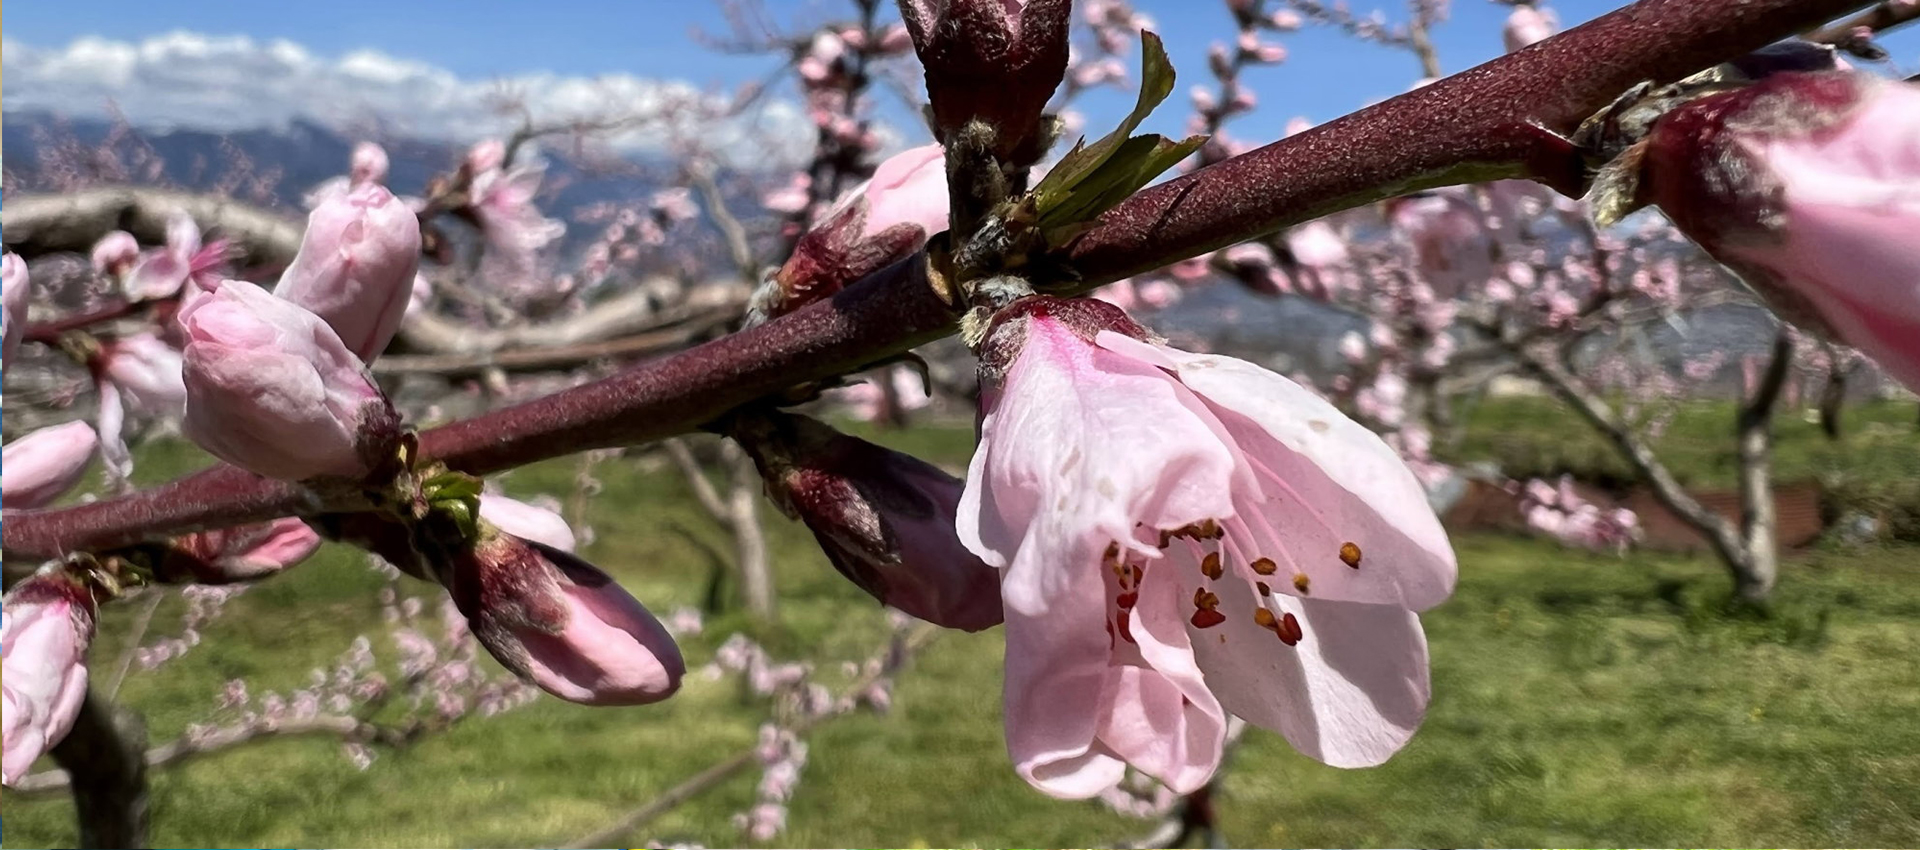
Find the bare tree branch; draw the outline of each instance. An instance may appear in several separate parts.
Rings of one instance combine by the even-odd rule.
[[[54,252],[88,252],[100,237],[114,230],[126,230],[143,242],[157,244],[165,242],[167,218],[175,212],[185,212],[210,234],[226,238],[243,251],[245,264],[274,267],[287,265],[297,252],[304,226],[298,217],[228,198],[169,189],[128,187],[103,187],[56,195],[19,194],[8,198],[0,214],[0,237],[7,249],[28,258]]]

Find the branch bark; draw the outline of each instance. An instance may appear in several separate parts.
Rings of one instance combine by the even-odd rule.
[[[1745,570],[1736,570],[1736,593],[1743,602],[1762,604],[1770,594],[1778,575],[1777,513],[1771,475],[1772,419],[1793,359],[1794,349],[1789,330],[1783,326],[1776,336],[1769,363],[1752,396],[1744,401],[1737,418],[1739,481],[1742,509],[1742,543],[1748,558]]]
[[[236,200],[171,189],[136,187],[102,187],[58,195],[20,195],[8,198],[0,217],[0,240],[7,249],[27,257],[58,251],[87,252],[100,237],[113,230],[125,230],[147,244],[164,243],[167,218],[175,211],[186,211],[208,233],[226,238],[243,251],[245,264],[278,267],[290,263],[298,248],[304,227],[300,218]]]

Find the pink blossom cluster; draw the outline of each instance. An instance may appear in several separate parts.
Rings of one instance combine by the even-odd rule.
[[[1523,515],[1529,527],[1568,546],[1598,550],[1609,549],[1623,553],[1639,535],[1638,517],[1627,508],[1601,508],[1579,495],[1570,476],[1563,476],[1556,485],[1540,480],[1531,480],[1520,488]]]

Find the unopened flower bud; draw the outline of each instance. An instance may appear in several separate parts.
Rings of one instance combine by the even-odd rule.
[[[397,331],[408,306],[419,261],[421,242],[417,216],[386,189],[376,183],[367,183],[323,201],[310,215],[300,250],[275,287],[276,296],[304,307],[326,321],[355,355],[369,361],[380,354]]]
[[[906,257],[923,247],[931,236],[948,228],[949,208],[944,153],[939,145],[928,145],[904,151],[881,163],[870,180],[848,192],[826,215],[822,224],[800,238],[792,255],[755,296],[751,311],[755,323],[781,315],[836,293],[845,286]]]
[[[0,256],[0,321],[4,321],[4,327],[0,332],[4,339],[4,347],[0,351],[0,370],[12,363],[16,349],[26,328],[30,298],[30,280],[26,262],[17,255],[9,253]]]
[[[187,405],[183,428],[188,437],[222,460],[264,476],[298,481],[319,476],[363,477],[388,459],[398,436],[398,418],[360,362],[323,320],[302,308],[243,281],[225,281],[217,290],[197,297],[183,308],[179,318],[189,340],[183,359]]]
[[[1913,237],[1920,232],[1920,86],[1850,72],[1790,73],[1774,74],[1746,88],[1689,101],[1658,119],[1647,138],[1607,170],[1615,191],[1658,206],[1713,257],[1739,273],[1782,317],[1862,350],[1908,388],[1920,389],[1920,242]]]
[[[317,550],[321,541],[319,535],[300,518],[286,517],[274,521],[194,533],[180,538],[162,558],[157,570],[163,580],[215,585],[255,580],[278,572],[302,562]]]
[[[0,691],[3,695],[4,763],[1,777],[9,787],[27,773],[34,761],[68,734],[85,698],[88,678],[85,658],[95,627],[95,606],[89,589],[71,577],[56,572],[32,576],[14,587],[4,598],[4,625],[0,627],[0,652],[5,653],[0,665]]]
[[[686,666],[668,631],[612,578],[573,555],[482,525],[479,538],[437,566],[438,576],[479,641],[505,667],[554,695],[572,702],[594,705],[634,705],[658,702],[677,691]]]
[[[6,445],[0,457],[0,504],[7,508],[36,508],[52,502],[74,485],[90,463],[97,446],[97,438],[91,426],[84,422],[76,421],[39,429]]]
[[[955,515],[964,482],[921,460],[842,434],[811,418],[779,414],[737,428],[735,435],[760,468],[770,498],[785,514],[806,523],[837,570],[880,602],[940,626],[976,631],[998,625],[1002,619],[998,573],[965,548],[955,531]]]
[[[1043,110],[1064,76],[1068,59],[1068,32],[1071,15],[1071,0],[902,0],[901,14],[925,69],[930,108],[937,135],[945,140],[976,119],[995,129],[993,151],[1004,160],[1023,165],[1037,161],[1045,151],[1040,124]]]

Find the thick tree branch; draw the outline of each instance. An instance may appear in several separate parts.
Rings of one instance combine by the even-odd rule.
[[[50,753],[70,781],[78,827],[78,848],[146,848],[150,823],[146,764],[141,756],[146,740],[145,727],[137,715],[89,692],[83,701],[71,731]]]
[[[304,226],[299,217],[255,206],[241,201],[170,189],[135,187],[103,187],[56,195],[20,195],[9,198],[0,214],[0,239],[8,250],[29,257],[54,252],[88,252],[100,237],[113,230],[126,230],[145,244],[164,243],[168,216],[177,211],[187,212],[210,235],[227,238],[242,251],[244,264],[277,267],[290,263],[298,248]]]
[[[1865,6],[1860,0],[1746,0],[1736,7],[1693,0],[1642,1],[1497,60],[1297,135],[1141,192],[1108,212],[1068,253],[1079,279],[1054,287],[1071,293],[1359,204],[1423,188],[1508,177],[1530,177],[1572,195],[1584,191],[1584,162],[1561,136],[1643,79],[1672,80]],[[739,405],[797,384],[851,372],[955,331],[956,313],[930,282],[923,257],[897,263],[825,300],[756,327],[546,398],[424,432],[422,452],[463,471],[482,474],[586,449],[642,443],[693,430]],[[277,503],[282,514],[296,512],[289,487],[216,472],[228,487],[215,490],[197,476],[173,484],[166,494],[186,507],[153,507],[156,491],[63,511],[9,512],[4,523],[6,549],[44,557],[69,548],[96,548],[170,527],[126,519],[177,511],[202,521]],[[272,518],[253,514],[226,521]]]
[[[1772,423],[1775,410],[1794,357],[1794,348],[1790,331],[1783,326],[1777,333],[1768,365],[1752,395],[1741,406],[1737,418],[1739,481],[1742,510],[1741,536],[1748,559],[1748,571],[1736,573],[1738,594],[1747,602],[1761,602],[1770,592],[1777,577],[1778,556],[1776,530],[1777,514],[1771,474]]]

